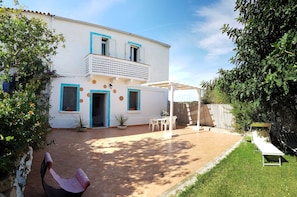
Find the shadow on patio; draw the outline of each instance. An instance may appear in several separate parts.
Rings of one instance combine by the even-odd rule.
[[[42,150],[35,151],[32,170],[28,178],[25,192],[25,196],[36,197],[40,197],[45,196],[41,183],[39,172],[39,168],[45,151],[49,151],[54,161],[53,166],[57,173],[66,178],[71,177],[77,168],[81,167],[87,174],[91,182],[91,186],[86,191],[83,196],[106,196],[110,197],[115,196],[157,196],[180,182],[197,171],[223,153],[241,139],[241,136],[222,132],[196,132],[189,128],[182,128],[172,131],[176,135],[171,139],[164,139],[163,132],[152,132],[148,131],[148,126],[132,126],[125,130],[118,130],[117,128],[99,129],[91,129],[86,132],[77,132],[73,130],[54,129],[47,138],[52,139],[56,142]]]

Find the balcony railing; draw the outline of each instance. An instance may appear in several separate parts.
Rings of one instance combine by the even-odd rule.
[[[111,77],[115,77],[127,79],[131,79],[136,80],[145,81],[145,82],[149,80],[149,72],[150,66],[145,64],[135,62],[117,58],[107,56],[103,56],[94,54],[88,54],[85,59],[86,67],[86,71],[88,75],[101,75]]]

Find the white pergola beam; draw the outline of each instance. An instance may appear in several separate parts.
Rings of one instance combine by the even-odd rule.
[[[160,81],[162,82],[157,82],[144,84],[144,85],[149,86],[161,88],[165,88],[170,90],[171,91],[170,110],[170,116],[169,133],[165,132],[165,138],[171,138],[172,136],[172,127],[173,109],[174,91],[177,90],[197,90],[198,98],[198,103],[197,122],[197,129],[199,132],[200,126],[200,120],[201,96],[201,88],[193,86],[180,83],[177,83],[169,81]]]

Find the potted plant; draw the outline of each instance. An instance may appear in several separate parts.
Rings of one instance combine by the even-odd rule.
[[[166,110],[162,110],[160,114],[161,117],[164,117],[169,115],[169,114]]]
[[[125,123],[128,119],[128,117],[123,115],[124,114],[119,114],[121,115],[116,116],[116,119],[118,122],[119,123],[117,127],[120,129],[124,129],[128,126],[126,125],[125,124]]]
[[[80,115],[79,117],[79,122],[77,128],[78,131],[82,132],[87,130],[87,129],[86,125],[85,127],[83,121]]]

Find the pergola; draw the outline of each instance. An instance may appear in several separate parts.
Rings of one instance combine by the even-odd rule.
[[[159,82],[156,82],[144,84],[144,85],[161,88],[165,88],[170,90],[171,91],[170,108],[170,118],[169,131],[164,133],[164,137],[167,138],[171,138],[172,136],[172,125],[173,109],[174,91],[177,90],[196,90],[199,98],[198,101],[197,121],[197,131],[199,131],[200,127],[200,112],[201,100],[200,102],[201,94],[201,88],[185,84],[168,81],[163,81]]]

